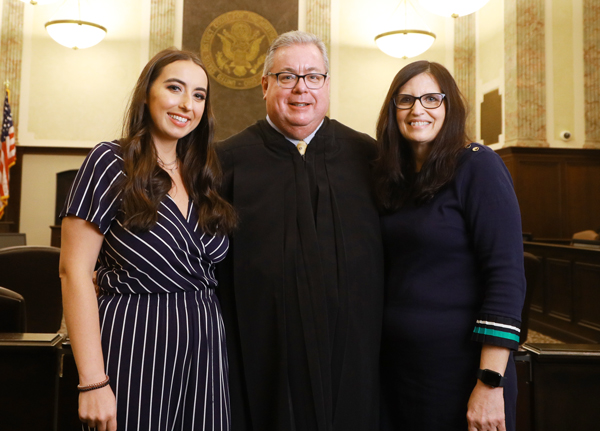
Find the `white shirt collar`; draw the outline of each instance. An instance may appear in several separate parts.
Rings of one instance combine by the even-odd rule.
[[[287,136],[275,125],[269,117],[267,114],[266,121],[278,132],[283,135],[286,139],[292,143],[297,146],[299,140],[294,139]],[[324,121],[324,118],[319,125],[310,135],[306,137],[306,138],[302,140],[308,145],[322,125]]]

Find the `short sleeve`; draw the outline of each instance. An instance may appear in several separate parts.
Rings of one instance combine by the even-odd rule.
[[[121,190],[115,190],[114,183],[124,174],[122,169],[123,163],[120,153],[120,146],[115,142],[103,142],[94,147],[84,161],[75,178],[68,195],[60,216],[62,218],[68,215],[73,215],[97,225],[102,233],[106,234],[119,209]]]
[[[478,261],[484,293],[484,300],[475,322],[472,339],[483,343],[516,349],[519,342],[521,313],[525,294],[524,261],[520,212],[510,175],[501,158],[489,148],[471,143],[463,160],[460,177],[457,177],[457,185],[469,231],[472,245]]]

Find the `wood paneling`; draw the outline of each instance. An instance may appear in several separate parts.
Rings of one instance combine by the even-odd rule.
[[[576,317],[578,325],[592,329],[600,332],[600,265],[593,265],[582,263],[576,263],[574,266],[574,283],[576,291],[575,297],[577,302],[577,308],[578,312]],[[585,286],[596,286],[596,289],[588,288]]]
[[[566,342],[579,343],[600,343],[600,250],[531,242],[524,242],[525,251],[534,254],[542,261],[542,281],[538,285],[539,289],[533,292],[532,304],[530,308],[529,322],[530,328]]]
[[[547,257],[543,264],[545,279],[545,310],[550,316],[567,321],[571,321],[572,317],[573,298],[573,294],[571,281],[572,277],[571,272],[571,264],[569,260],[559,259],[555,259]]]
[[[16,150],[17,161],[10,171],[10,197],[8,205],[5,212],[5,215],[0,223],[0,232],[20,232],[19,227],[21,200],[22,166],[23,156],[27,154],[48,155],[87,155],[92,148],[58,147],[44,147],[22,146],[17,145]]]
[[[521,208],[523,231],[532,233],[534,238],[570,238],[577,231],[600,228],[600,154],[600,150],[590,149],[540,148],[522,147],[507,147],[497,151],[504,161],[512,175],[516,194]]]
[[[568,162],[564,164],[565,179],[564,183],[565,191],[565,219],[566,227],[574,232],[589,229],[596,229],[600,228],[600,162],[596,160],[591,161],[573,162]],[[582,209],[582,202],[587,207]]]

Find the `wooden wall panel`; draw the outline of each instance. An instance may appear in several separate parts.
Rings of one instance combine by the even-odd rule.
[[[532,233],[534,238],[571,238],[573,233],[583,230],[600,228],[600,154],[600,150],[592,149],[540,148],[522,147],[508,147],[497,150],[512,175],[522,214],[523,231]]]
[[[600,332],[600,261],[598,265],[580,263],[576,263],[574,267],[574,284],[576,288],[577,314],[577,324]],[[584,286],[589,286],[592,288],[586,289]]]
[[[600,169],[597,163],[591,162],[583,162],[565,163],[565,226],[568,232],[576,232],[584,230],[600,228],[600,188]],[[586,210],[582,210],[581,204],[585,204]]]
[[[544,272],[546,292],[544,312],[552,316],[567,321],[571,321],[572,317],[573,295],[571,281],[571,266],[569,260],[546,258]]]
[[[556,228],[560,223],[562,208],[559,191],[561,178],[560,171],[560,163],[551,161],[516,161],[516,169],[519,174],[515,179],[515,188],[521,209],[522,221],[522,228],[524,232],[530,232],[536,237],[542,237],[563,236],[556,234]],[[544,217],[539,216],[544,213]]]

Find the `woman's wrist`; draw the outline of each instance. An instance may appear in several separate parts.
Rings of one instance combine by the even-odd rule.
[[[81,392],[85,392],[102,388],[109,385],[110,381],[110,379],[106,374],[103,380],[93,383],[84,385],[80,384],[76,388]]]

